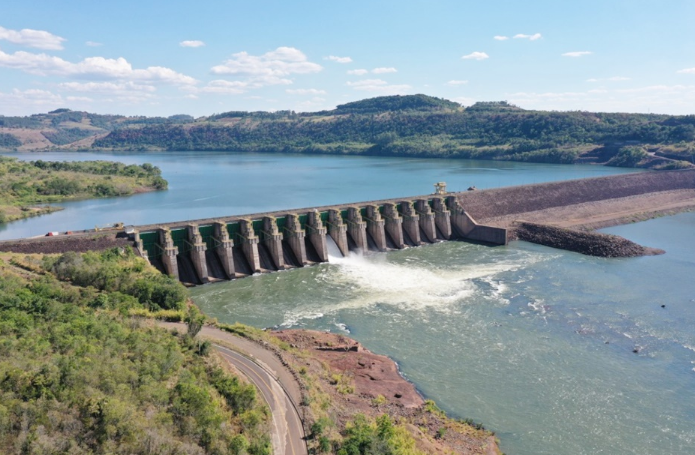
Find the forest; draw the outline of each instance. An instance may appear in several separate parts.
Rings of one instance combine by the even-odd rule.
[[[685,168],[695,164],[695,115],[677,116],[652,114],[600,113],[580,111],[563,112],[526,110],[505,101],[476,103],[468,108],[447,100],[421,95],[379,97],[338,105],[335,110],[298,113],[293,111],[261,112],[232,111],[198,118],[182,115],[163,118],[108,116],[61,110],[29,117],[0,117],[1,136],[0,148],[21,150],[24,145],[19,145],[9,137],[17,127],[33,128],[54,146],[88,150],[183,150],[288,153],[354,154],[388,156],[460,158],[558,163],[595,163],[619,166],[634,166],[661,169]],[[625,159],[625,154],[633,156],[642,155],[641,160]]]
[[[131,311],[146,308],[168,308],[185,313],[189,321],[201,318],[193,306],[187,310],[187,294],[182,285],[172,278],[159,274],[129,249],[116,248],[100,252],[41,257],[4,254],[0,256],[0,446],[0,453],[33,454],[160,454],[271,454],[267,423],[268,411],[251,386],[228,372],[218,359],[211,355],[211,346],[190,336],[167,332],[130,315]]]

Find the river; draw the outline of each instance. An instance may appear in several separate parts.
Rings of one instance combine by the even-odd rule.
[[[625,259],[594,258],[522,242],[497,247],[451,242],[363,257],[335,258],[328,264],[193,288],[193,299],[209,315],[225,322],[242,322],[260,327],[299,327],[348,333],[374,352],[386,354],[397,361],[404,375],[452,416],[475,419],[496,432],[507,454],[695,454],[695,281],[694,213],[688,213],[603,230],[667,252],[661,256]],[[2,239],[38,234],[50,230],[77,229],[115,221],[140,224],[430,193],[432,183],[445,180],[453,191],[473,185],[483,188],[612,174],[626,171],[592,166],[563,166],[446,160],[403,160],[386,158],[260,155],[217,153],[140,153],[109,155],[62,153],[20,156],[24,159],[114,159],[130,163],[150,162],[161,167],[171,190],[118,199],[65,203],[66,211],[0,227]]]

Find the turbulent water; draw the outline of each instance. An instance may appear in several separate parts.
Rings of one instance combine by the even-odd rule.
[[[520,242],[502,248],[452,242],[365,257],[333,258],[329,264],[196,288],[192,296],[207,314],[227,322],[238,321],[262,327],[300,327],[349,333],[374,351],[390,355],[424,395],[434,399],[452,415],[477,420],[498,433],[503,451],[512,454],[695,454],[695,333],[695,284],[691,278],[695,267],[695,248],[690,240],[695,224],[695,214],[685,214],[607,230],[645,244],[665,249],[667,255],[628,259],[598,259]]]
[[[684,214],[606,230],[648,246],[665,249],[666,255],[631,259],[599,259],[516,241],[503,248],[452,242],[364,257],[338,258],[334,251],[332,263],[193,288],[193,297],[206,313],[227,322],[239,321],[261,327],[302,327],[348,333],[375,352],[390,355],[424,395],[434,399],[452,415],[480,421],[499,435],[502,449],[508,454],[695,454],[695,284],[692,277],[695,269],[695,214]],[[72,230],[118,221],[134,225],[430,193],[433,182],[445,180],[453,191],[473,185],[483,188],[604,175],[626,171],[596,166],[561,166],[451,160],[407,160],[392,158],[256,155],[225,153],[176,152],[105,155],[74,153],[20,155],[21,159],[68,160],[101,159],[157,164],[170,184],[170,190],[124,198],[69,202],[63,212],[0,226],[0,239],[42,234],[50,230]]]

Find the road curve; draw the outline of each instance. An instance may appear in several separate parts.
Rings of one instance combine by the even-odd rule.
[[[304,429],[299,415],[289,396],[275,377],[265,369],[251,359],[225,347],[215,344],[215,348],[223,358],[234,366],[243,374],[258,388],[271,411],[272,417],[272,431],[271,431],[273,451],[275,455],[304,455],[308,453],[306,443],[304,439]]]

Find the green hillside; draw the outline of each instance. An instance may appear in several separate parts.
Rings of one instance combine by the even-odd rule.
[[[101,125],[102,131],[88,144],[79,141],[74,121],[66,124],[64,117],[79,113],[67,112],[43,114],[42,121],[47,122],[45,116],[55,116],[49,122],[61,131],[45,136],[66,147],[65,142],[74,139],[75,148],[107,150],[225,150],[247,152],[353,154],[393,156],[464,158],[559,163],[589,163],[671,169],[691,166],[695,160],[695,116],[676,116],[648,114],[531,111],[503,102],[480,102],[466,108],[447,100],[421,95],[378,97],[340,105],[334,110],[309,113],[297,113],[293,111],[263,112],[233,111],[195,119],[185,116],[162,118],[139,118],[99,116],[82,113],[82,124]],[[36,117],[11,120],[18,124]],[[4,128],[2,133],[13,134],[12,129]]]

